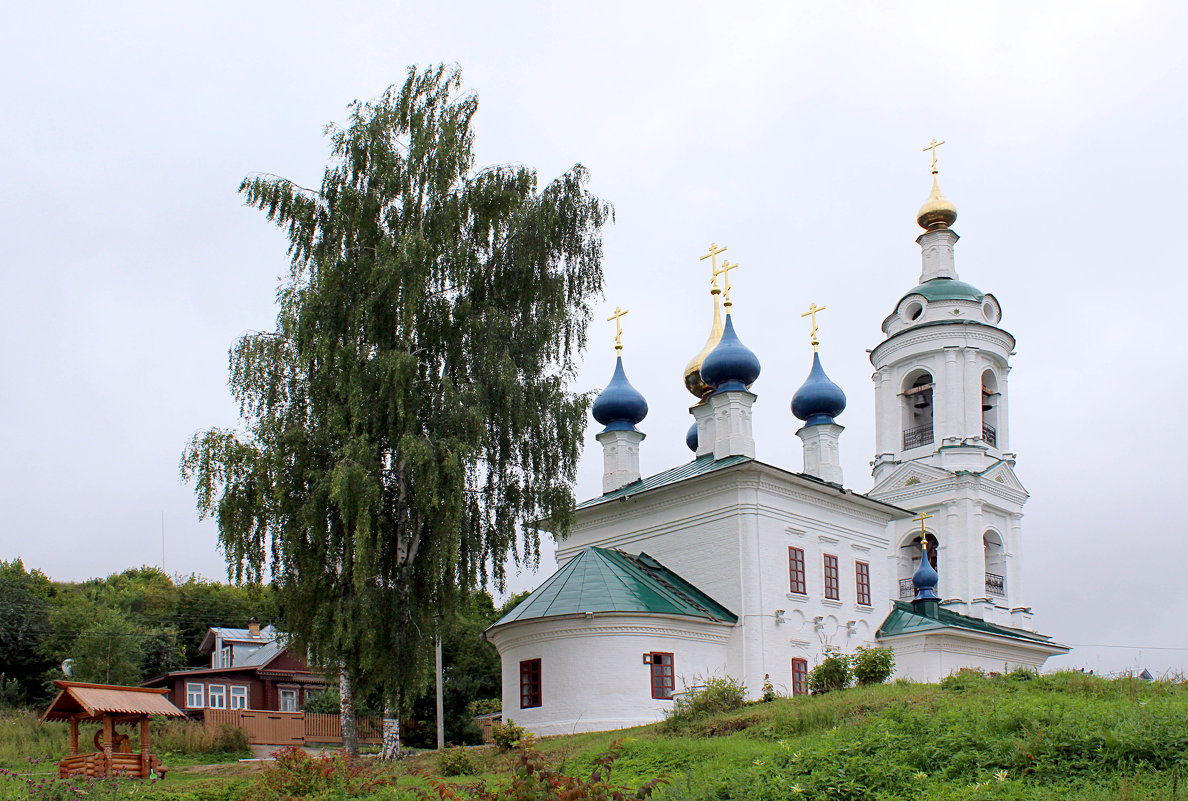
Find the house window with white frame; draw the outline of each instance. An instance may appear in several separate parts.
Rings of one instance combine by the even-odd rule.
[[[247,709],[248,687],[240,685],[231,685],[229,691],[230,709]]]
[[[226,709],[226,686],[221,684],[210,684],[207,689],[208,701],[209,708],[218,709]]]
[[[233,660],[233,647],[230,645],[225,645],[220,652],[220,667],[226,668],[232,666]]]
[[[297,689],[281,689],[279,692],[279,711],[284,712],[297,712]]]
[[[205,707],[205,685],[202,683],[186,682],[186,708],[200,709]]]

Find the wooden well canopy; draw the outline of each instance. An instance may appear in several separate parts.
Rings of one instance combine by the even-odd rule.
[[[149,720],[151,716],[187,717],[164,696],[168,690],[54,680],[60,692],[42,717],[42,721],[68,721],[70,725],[70,751],[68,756],[59,762],[59,778],[82,774],[89,777],[109,777],[115,774],[144,779],[156,772],[163,778],[167,768],[149,751]],[[99,723],[101,727],[94,737],[95,752],[79,754],[79,723]],[[133,726],[140,724],[140,754],[131,753],[128,737],[115,732],[115,725]]]

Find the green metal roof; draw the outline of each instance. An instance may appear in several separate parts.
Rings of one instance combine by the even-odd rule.
[[[984,299],[985,294],[970,284],[959,280],[946,278],[936,278],[918,285],[904,296],[916,294],[924,296],[928,301],[951,300],[966,300],[980,303]]]
[[[736,615],[646,554],[632,556],[617,550],[589,547],[571,560],[491,628],[518,621],[592,612],[629,612],[685,616],[735,624]]]
[[[893,609],[876,633],[876,637],[890,636],[950,628],[959,628],[982,633],[1008,637],[1056,646],[1049,637],[1017,629],[1002,626],[954,612],[943,607],[939,607],[937,618],[927,617],[916,613],[911,603],[895,600]]]
[[[735,455],[715,461],[712,454],[706,454],[687,463],[644,479],[639,480],[601,496],[578,503],[577,509],[581,509],[612,500],[633,495],[697,476],[706,474],[747,461],[753,461],[750,457]]]

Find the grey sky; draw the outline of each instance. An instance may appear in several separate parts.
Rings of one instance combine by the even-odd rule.
[[[1181,345],[1187,282],[1180,236],[1185,217],[1188,57],[1183,3],[734,3],[399,3],[9,4],[0,14],[3,289],[4,378],[0,390],[0,559],[18,556],[57,579],[80,579],[160,560],[161,512],[165,512],[168,571],[224,577],[214,524],[197,521],[191,491],[177,480],[179,452],[194,430],[236,421],[226,384],[227,347],[244,330],[272,327],[274,290],[287,269],[284,238],[234,193],[243,175],[265,171],[316,184],[328,151],[322,127],[345,118],[346,102],[374,97],[413,63],[458,62],[482,100],[477,125],[480,163],[526,162],[546,181],[580,160],[592,171],[594,192],[615,204],[618,222],[605,232],[606,308],[623,305],[626,371],[651,405],[641,459],[645,475],[684,461],[689,402],[679,374],[709,331],[708,273],[697,258],[711,241],[730,246],[738,333],[763,361],[754,420],[759,459],[799,471],[802,457],[788,403],[812,360],[802,310],[812,301],[830,307],[820,318],[823,364],[849,396],[842,446],[847,486],[867,491],[873,446],[871,367],[864,351],[881,341],[880,322],[919,275],[915,211],[929,190],[927,141],[940,138],[941,187],[959,208],[957,266],[962,278],[997,296],[1019,345],[1011,378],[1012,445],[1031,497],[1024,525],[1027,585],[1042,630],[1079,647],[1061,663],[1110,670],[1136,665],[1184,670],[1188,652],[1087,648],[1090,643],[1188,648],[1183,507],[1186,378]],[[579,389],[599,389],[612,374],[613,328],[599,308]],[[602,456],[591,436],[582,462],[579,497],[599,492]]]

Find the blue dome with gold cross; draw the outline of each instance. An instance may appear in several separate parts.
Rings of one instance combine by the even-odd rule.
[[[595,401],[592,408],[592,415],[597,422],[605,426],[604,431],[619,430],[635,430],[635,426],[645,418],[648,412],[648,406],[646,400],[640,392],[633,387],[626,377],[621,356],[618,356],[612,379]]]
[[[846,398],[842,389],[831,381],[824,371],[818,353],[814,353],[813,364],[808,377],[792,398],[791,409],[794,415],[808,425],[831,424],[835,423],[834,418],[842,413],[846,407]]]
[[[721,339],[717,345],[706,357],[701,366],[701,378],[717,392],[730,391],[746,391],[760,374],[760,364],[756,355],[741,342],[734,329],[732,314],[728,313]]]

